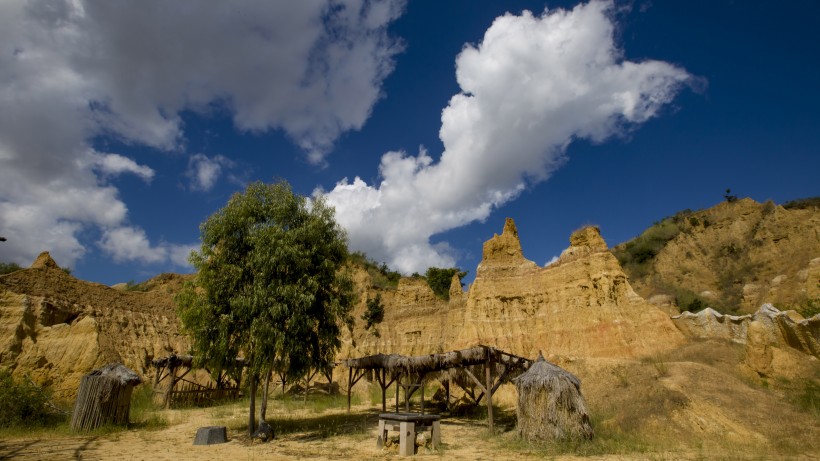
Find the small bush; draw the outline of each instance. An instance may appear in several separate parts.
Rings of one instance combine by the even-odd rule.
[[[143,384],[135,388],[132,394],[131,405],[129,415],[129,419],[134,425],[143,429],[161,429],[167,427],[169,423],[166,417],[161,413],[161,409],[153,400],[153,389],[150,385]]]
[[[0,262],[0,275],[2,275],[14,272],[22,269],[22,267],[16,263],[12,262],[8,263],[2,262]]]
[[[9,371],[0,369],[0,428],[40,426],[52,420],[52,413],[49,407],[49,395],[43,388],[32,383],[14,379]]]
[[[381,298],[380,294],[376,294],[376,298],[368,299],[366,303],[367,307],[365,312],[362,316],[362,318],[366,323],[365,329],[369,329],[373,325],[381,323],[384,318],[384,308],[381,302]]]
[[[365,253],[358,251],[350,254],[349,258],[351,262],[364,268],[371,277],[372,285],[377,288],[388,289],[395,289],[398,285],[401,274],[396,271],[392,271],[384,262],[380,265],[367,257]]]
[[[137,283],[132,280],[131,280],[126,283],[125,291],[138,292],[144,292],[148,291],[144,283]]]
[[[811,197],[809,198],[797,199],[784,203],[783,207],[787,209],[808,209],[813,208],[820,207],[820,197]]]
[[[684,289],[676,289],[675,301],[681,312],[688,311],[694,313],[698,312],[708,307],[707,303],[704,301],[692,291]]]
[[[440,298],[445,300],[449,300],[449,292],[453,276],[457,274],[460,280],[468,273],[466,271],[462,271],[458,268],[450,268],[446,269],[433,267],[429,267],[426,273],[426,277],[428,284],[434,293]]]
[[[676,237],[681,231],[678,223],[683,221],[685,215],[678,214],[653,225],[638,237],[621,246],[615,248],[613,252],[621,264],[633,277],[645,275],[648,271],[652,261],[668,242]]]
[[[800,304],[796,310],[805,318],[809,318],[814,316],[820,313],[820,298],[806,300]]]
[[[820,418],[820,384],[812,381],[806,381],[796,394],[794,398],[794,403],[802,410],[812,414],[819,418]]]

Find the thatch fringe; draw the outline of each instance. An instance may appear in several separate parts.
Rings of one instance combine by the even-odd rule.
[[[557,440],[588,439],[593,437],[594,432],[590,422],[588,410],[580,390],[580,380],[569,372],[544,360],[540,355],[538,360],[532,364],[527,372],[513,380],[518,392],[517,425],[518,432],[521,437],[528,440]]]
[[[130,403],[133,387],[141,383],[141,379],[131,370],[120,364],[110,364],[99,370],[93,371],[82,378],[70,423],[71,431],[89,431],[106,424],[113,424],[124,425],[128,423]]]
[[[406,356],[395,354],[379,354],[358,358],[343,359],[340,363],[350,368],[366,370],[384,369],[392,373],[417,373],[421,372],[428,373],[447,371],[455,378],[460,372],[450,369],[484,364],[487,360],[489,354],[499,370],[516,362],[523,362],[530,363],[531,360],[511,354],[489,346],[478,346],[471,348],[443,353],[414,356]]]

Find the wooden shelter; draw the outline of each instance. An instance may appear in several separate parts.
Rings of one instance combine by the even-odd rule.
[[[130,403],[133,387],[141,383],[141,379],[136,373],[119,363],[113,363],[84,375],[81,381],[71,418],[70,427],[72,431],[89,431],[106,424],[127,424],[130,410]]]
[[[399,387],[404,388],[405,402],[405,410],[409,412],[409,399],[418,389],[422,389],[422,414],[424,410],[423,385],[425,379],[435,378],[443,383],[449,403],[449,386],[451,382],[461,387],[479,403],[485,395],[488,412],[488,423],[491,433],[493,428],[492,396],[503,383],[508,382],[515,373],[525,371],[532,361],[489,346],[479,345],[472,348],[443,353],[417,356],[404,356],[396,354],[379,354],[358,358],[343,359],[340,363],[349,368],[348,385],[348,412],[350,408],[352,387],[364,376],[373,373],[382,390],[382,410],[386,412],[386,390],[394,381],[398,383],[396,395],[396,412],[399,408]],[[471,391],[472,384],[481,391],[477,396]]]
[[[548,440],[588,439],[594,436],[585,402],[580,390],[580,380],[569,372],[545,360],[541,354],[526,372],[513,380],[518,392],[517,419],[517,427],[520,437],[529,440]]]
[[[175,404],[199,404],[226,399],[234,399],[238,398],[242,368],[244,364],[242,358],[237,358],[236,362],[240,370],[240,376],[233,377],[225,371],[220,372],[214,381],[204,385],[186,378],[194,368],[195,357],[188,355],[172,355],[152,360],[156,371],[153,386],[153,392],[163,406],[168,408]],[[211,372],[206,367],[206,371]]]

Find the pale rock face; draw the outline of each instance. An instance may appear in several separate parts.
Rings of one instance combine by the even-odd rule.
[[[479,272],[470,290],[465,311],[464,327],[456,341],[456,346],[467,346],[473,343],[491,344],[516,354],[533,357],[540,351],[550,355],[596,357],[635,357],[663,351],[681,344],[684,339],[665,313],[639,296],[634,292],[616,259],[608,250],[597,228],[589,227],[574,232],[570,239],[571,246],[563,252],[558,264],[543,268],[513,260],[499,261],[486,251],[481,266],[496,268],[492,273]]]
[[[0,276],[0,366],[10,369],[15,376],[29,375],[36,383],[52,386],[57,398],[73,398],[83,375],[108,363],[120,362],[141,374],[150,374],[150,359],[175,352],[182,353],[189,351],[187,338],[179,334],[180,326],[171,296],[167,293],[152,292],[144,293],[120,291],[98,284],[80,281],[63,272],[45,252],[39,256],[32,268]]]
[[[780,311],[770,304],[764,304],[756,313],[739,316],[723,315],[709,308],[695,314],[686,312],[672,318],[678,328],[691,338],[716,338],[729,340],[746,345],[747,355],[746,364],[762,376],[799,376],[799,363],[820,358],[820,314],[805,320],[796,311]]]
[[[435,297],[423,280],[402,279],[397,290],[380,291],[385,308],[385,320],[378,326],[379,336],[358,327],[347,341],[341,356],[350,357],[381,353],[416,355],[454,350],[481,344],[492,345],[512,353],[535,358],[540,350],[546,355],[567,356],[630,358],[658,353],[679,346],[685,339],[665,313],[639,296],[633,291],[616,259],[608,250],[597,228],[585,228],[573,234],[570,247],[558,263],[544,269],[524,258],[514,221],[508,219],[501,235],[496,235],[484,244],[484,254],[474,284],[459,298],[460,285],[453,281],[450,304]],[[362,304],[353,315],[357,318],[364,309]]]
[[[672,317],[673,322],[685,335],[689,337],[704,339],[708,338],[723,339],[745,344],[748,331],[748,325],[751,318],[751,315],[738,316],[724,315],[708,307],[697,313],[685,312],[679,315]]]
[[[641,276],[631,281],[636,290],[644,296],[665,292],[666,286],[676,286],[697,293],[708,291],[715,294],[715,299],[724,299],[732,290],[743,295],[738,298],[740,313],[752,313],[763,303],[772,303],[781,306],[798,306],[807,296],[809,300],[820,297],[820,209],[788,209],[769,203],[760,204],[748,198],[732,203],[724,202],[712,208],[694,213],[696,225],[684,220],[681,233],[665,245],[657,255],[649,272],[652,276]]]

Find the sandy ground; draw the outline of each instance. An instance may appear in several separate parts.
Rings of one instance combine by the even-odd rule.
[[[276,439],[268,443],[251,443],[242,429],[247,417],[247,409],[235,405],[200,409],[170,410],[162,412],[169,424],[161,429],[135,428],[106,434],[86,436],[58,435],[22,436],[0,441],[0,459],[31,460],[119,460],[173,461],[192,460],[359,460],[398,459],[397,447],[377,449],[375,441],[377,432],[378,410],[368,406],[355,407],[350,414],[339,410],[329,410],[319,413],[309,413],[304,410],[277,408],[268,414],[277,432]],[[578,460],[604,460],[609,461],[652,460],[735,459],[729,455],[710,456],[703,453],[659,453],[578,457],[565,455],[551,456],[517,447],[512,428],[501,421],[497,435],[489,437],[486,425],[480,421],[452,417],[442,421],[442,447],[436,451],[419,447],[416,457],[420,459],[433,459],[483,461],[552,459],[561,461]],[[228,427],[228,443],[205,446],[194,446],[193,441],[198,428],[216,425]],[[747,459],[778,459],[774,458],[743,456]],[[798,459],[816,459],[801,455]]]
[[[169,425],[161,429],[132,429],[107,434],[87,436],[55,435],[0,440],[0,459],[31,460],[131,460],[164,461],[199,460],[323,460],[398,459],[397,447],[377,449],[375,441],[377,429],[378,411],[367,407],[355,408],[351,415],[333,410],[317,414],[302,414],[298,411],[291,411],[286,415],[277,410],[272,417],[275,431],[278,423],[290,426],[269,443],[252,443],[240,429],[247,416],[247,409],[218,407],[213,408],[165,411]],[[543,459],[532,454],[519,453],[503,447],[503,440],[512,438],[509,432],[490,438],[486,427],[477,421],[450,418],[442,422],[442,448],[436,451],[420,447],[417,457],[424,459],[470,460],[497,461],[514,457],[518,460]],[[228,427],[228,443],[205,446],[194,446],[193,441],[198,428],[213,425],[224,425]],[[634,457],[609,456],[589,459],[623,460]],[[299,427],[305,420],[307,429]],[[576,459],[573,457],[561,457],[556,459]]]

